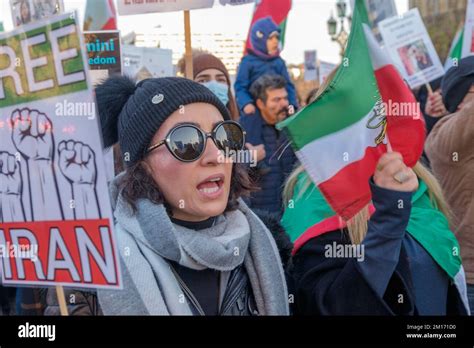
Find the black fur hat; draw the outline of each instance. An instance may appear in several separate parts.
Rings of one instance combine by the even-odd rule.
[[[96,88],[96,96],[101,123],[103,138],[105,147],[109,147],[119,142],[125,165],[131,166],[144,157],[152,139],[158,129],[169,116],[183,105],[201,102],[214,105],[220,112],[225,120],[231,120],[230,115],[225,105],[206,87],[189,79],[173,77],[145,79],[137,84],[130,77],[115,76],[109,78]]]

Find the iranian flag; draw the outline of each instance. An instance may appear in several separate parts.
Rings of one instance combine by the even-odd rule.
[[[444,66],[445,70],[446,71],[453,66],[454,66],[455,62],[459,62],[459,61],[462,57],[463,46],[464,26],[457,31],[457,32],[455,36],[451,45],[449,53]]]
[[[280,27],[281,31],[281,49],[283,48],[285,36],[286,26],[288,14],[291,8],[292,4],[292,0],[256,0],[256,3],[246,43],[245,50],[252,47],[250,36],[251,29],[253,25],[257,20],[270,16],[275,23]]]
[[[84,31],[109,30],[117,30],[117,25],[116,20],[117,16],[115,7],[114,0],[87,0],[86,9],[84,19]]]
[[[421,155],[423,149],[425,130],[419,107],[411,91],[389,59],[388,55],[380,49],[369,27],[367,14],[362,0],[357,0],[353,15],[352,28],[344,58],[328,88],[313,102],[293,116],[278,124],[277,128],[285,131],[290,139],[299,159],[334,211],[345,220],[349,219],[370,202],[371,198],[369,179],[373,174],[378,160],[387,150],[389,141],[393,150],[402,154],[406,165],[413,167]]]

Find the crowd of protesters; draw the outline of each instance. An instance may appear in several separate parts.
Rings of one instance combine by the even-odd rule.
[[[193,80],[174,77],[148,79],[138,82],[126,77],[111,77],[97,87],[96,93],[105,147],[116,146],[129,159],[110,185],[118,249],[129,248],[130,256],[120,256],[124,290],[66,290],[69,315],[451,315],[468,315],[474,304],[474,57],[464,58],[442,78],[432,83],[432,91],[422,87],[416,94],[426,120],[427,136],[424,157],[412,168],[407,167],[399,153],[391,152],[381,156],[370,182],[373,206],[366,206],[343,226],[328,226],[327,230],[295,248],[292,243],[311,226],[335,214],[298,161],[287,138],[274,126],[298,110],[296,92],[279,52],[279,28],[269,17],[256,22],[251,31],[252,48],[242,61],[233,87],[226,66],[215,56],[203,52],[193,57]],[[60,315],[56,289],[24,289],[16,292],[16,308],[11,308],[8,298],[15,296],[15,290],[0,287],[2,313]],[[455,239],[459,240],[466,277],[464,291],[456,291],[450,277],[435,261],[430,249],[434,244]],[[364,257],[327,257],[326,246],[335,244],[362,248]],[[246,163],[222,160],[218,154],[247,150],[252,160]],[[324,92],[333,78],[333,73],[309,98],[311,102]],[[158,102],[150,103],[158,93],[162,95]],[[405,209],[397,209],[401,199]],[[446,251],[445,258],[453,257]],[[187,301],[180,300],[183,293]]]

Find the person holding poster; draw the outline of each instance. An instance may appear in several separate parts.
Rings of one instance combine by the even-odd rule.
[[[426,141],[425,150],[430,160],[433,171],[440,182],[448,202],[452,209],[453,216],[451,224],[461,245],[461,256],[466,269],[467,289],[470,308],[474,310],[474,202],[473,198],[474,186],[474,181],[472,176],[474,172],[474,56],[470,56],[460,60],[458,67],[453,67],[446,73],[441,86],[444,104],[450,114],[440,119],[432,130]]]
[[[123,267],[123,290],[97,290],[100,311],[82,302],[90,314],[124,315],[289,315],[287,286],[279,252],[272,235],[262,222],[240,199],[252,188],[247,173],[235,157],[244,147],[245,135],[240,125],[232,120],[228,110],[215,94],[201,84],[182,78],[150,78],[137,83],[126,77],[111,77],[96,88],[96,93],[105,146],[111,146],[119,142],[126,168],[125,172],[116,177],[111,186],[118,243]]]

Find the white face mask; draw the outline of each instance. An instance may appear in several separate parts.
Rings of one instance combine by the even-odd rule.
[[[210,90],[219,98],[221,102],[226,106],[229,101],[229,95],[228,97],[229,88],[226,84],[220,83],[214,80],[206,82],[205,82],[201,84],[205,86]]]

